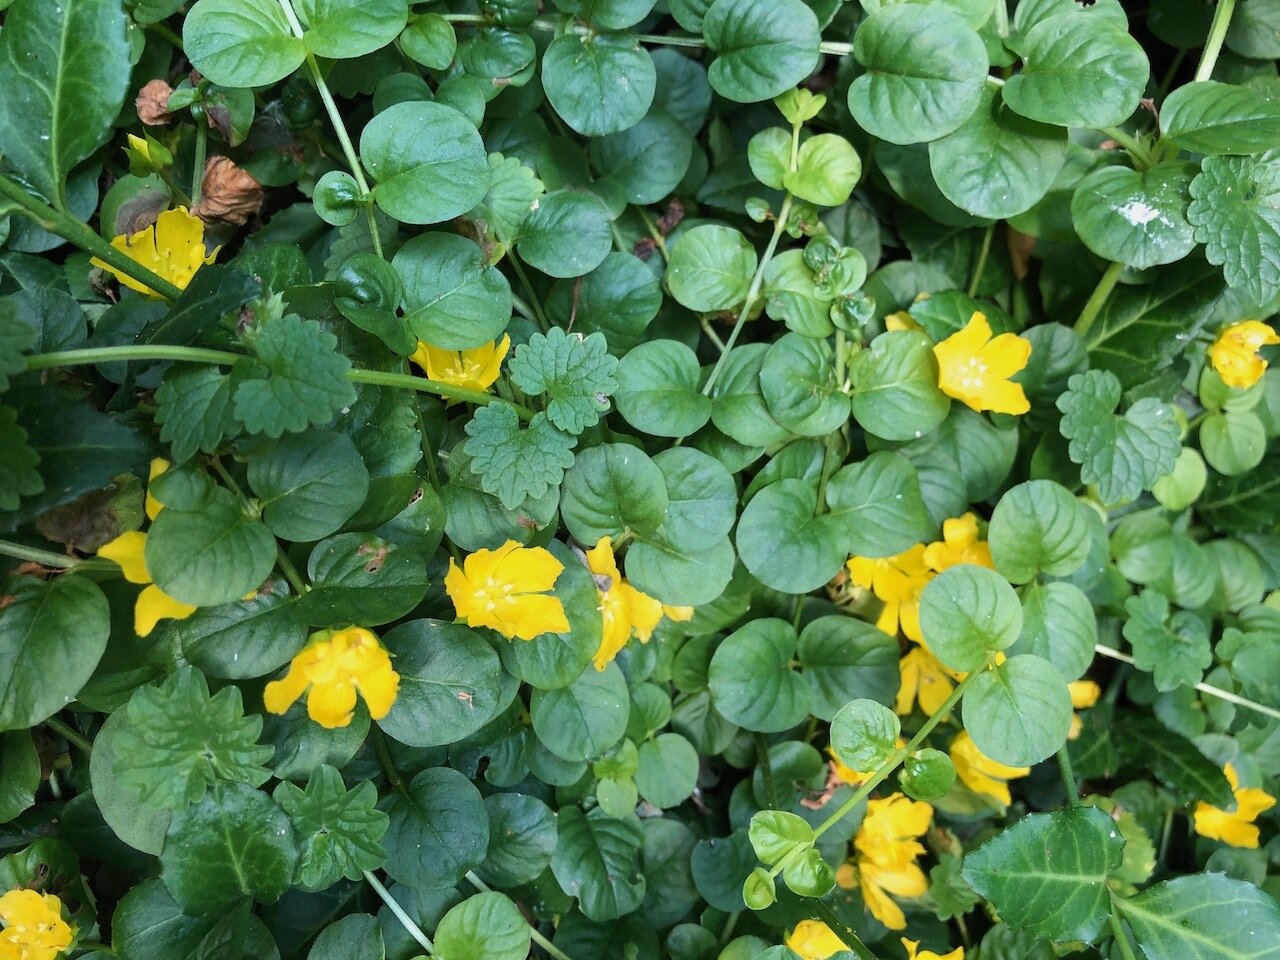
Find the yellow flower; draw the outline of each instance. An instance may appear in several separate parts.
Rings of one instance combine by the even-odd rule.
[[[974,792],[992,797],[1007,807],[1011,802],[1011,795],[1006,781],[1029,776],[1030,767],[1012,767],[991,759],[980,752],[967,731],[961,731],[952,742],[949,753],[960,780]]]
[[[129,582],[145,586],[135,602],[134,623],[135,633],[140,637],[147,637],[161,619],[184,619],[192,615],[197,608],[177,600],[162,591],[154,582],[146,567],[145,559],[146,533],[141,531],[130,531],[121,534],[98,549],[97,555],[117,562],[125,579]],[[170,466],[169,462],[160,458],[151,460],[148,489],[145,500],[145,513],[153,521],[164,508],[151,492],[149,483],[165,472]]]
[[[828,747],[828,753],[831,759],[830,764],[831,771],[838,779],[851,786],[859,786],[873,775],[874,771],[857,771],[847,766],[832,747]],[[899,736],[896,740],[896,747],[900,749],[905,746],[905,740]]]
[[[408,358],[423,369],[428,379],[439,382],[483,392],[488,391],[500,375],[501,365],[511,346],[510,336],[504,335],[501,340],[477,348],[465,350],[447,350],[419,341],[417,351]]]
[[[359,691],[374,721],[385,717],[396,699],[400,677],[392,667],[390,657],[374,633],[363,627],[354,626],[335,631],[321,631],[311,635],[309,645],[294,657],[285,676],[267,684],[263,694],[264,705],[269,712],[282,715],[306,693],[308,715],[321,726],[330,729],[345,727],[351,722]]]
[[[623,579],[618,569],[609,536],[599,538],[595,547],[585,553],[588,566],[596,581],[603,623],[602,641],[594,657],[596,670],[602,670],[614,659],[634,633],[642,643],[647,643],[664,613],[664,607],[660,602],[635,588]]]
[[[451,558],[445,581],[445,588],[460,618],[473,627],[490,627],[510,639],[517,638],[530,640],[544,633],[564,633],[570,629],[561,599],[545,593],[552,589],[564,565],[543,547],[525,548],[510,539],[496,550],[482,549],[468,555],[460,569]]]
[[[826,960],[836,954],[849,948],[824,922],[806,919],[800,921],[786,938],[785,945],[804,960]]]
[[[111,242],[112,246],[130,258],[180,289],[185,289],[201,266],[213,263],[219,248],[206,254],[203,221],[189,214],[185,207],[179,207],[160,214],[155,224],[133,234],[116,236]],[[112,274],[125,286],[148,296],[157,296],[151,289],[97,258],[92,258],[91,264]]]
[[[961,401],[976,411],[991,411],[1010,414],[1024,414],[1030,409],[1021,385],[1012,382],[1008,379],[1026,366],[1031,350],[1030,342],[1014,334],[1007,333],[994,337],[986,318],[981,312],[975,312],[965,327],[936,345],[934,351],[939,367],[938,389],[949,396]]]
[[[1258,320],[1247,320],[1232,325],[1222,330],[1215,342],[1208,348],[1208,355],[1214,369],[1228,387],[1247,388],[1258,382],[1266,371],[1268,363],[1257,355],[1262,346],[1280,344],[1280,338],[1270,326]]]
[[[0,896],[0,922],[4,923],[0,935],[0,957],[4,960],[52,960],[71,945],[73,934],[72,928],[62,919],[62,905],[58,897],[26,889],[14,889]]]
[[[928,950],[918,951],[920,941],[913,941],[904,937],[900,939],[907,952],[907,960],[964,960],[964,949],[959,947],[944,955]]]
[[[919,596],[933,575],[924,561],[925,545],[917,544],[897,556],[886,558],[853,557],[846,564],[851,580],[859,586],[869,589],[885,604],[876,624],[886,634],[895,635],[900,628],[905,636],[918,642],[923,642],[919,624]]]
[[[915,645],[901,658],[899,664],[900,686],[894,705],[895,712],[903,716],[910,714],[917,699],[924,713],[932,714],[938,711],[953,689],[953,680],[961,679],[964,675],[946,669],[925,646]]]
[[[915,859],[926,851],[918,839],[926,832],[933,816],[933,807],[928,803],[911,800],[898,792],[885,798],[868,800],[866,813],[854,841],[857,858],[858,882],[864,902],[872,915],[889,929],[898,930],[905,929],[906,924],[904,912],[890,896],[919,897],[928,891],[928,880]]]
[[[1067,684],[1073,708],[1077,710],[1088,709],[1096,704],[1101,694],[1101,688],[1096,682],[1089,680],[1078,680]],[[1068,740],[1074,740],[1078,738],[1082,729],[1082,722],[1078,714],[1073,714],[1068,735]]]
[[[971,564],[994,569],[988,542],[979,540],[978,520],[974,513],[969,512],[958,518],[947,518],[943,524],[943,540],[931,543],[925,548],[924,561],[936,574],[954,566],[964,564]]]
[[[921,325],[906,311],[899,311],[885,315],[884,322],[886,331],[893,332],[907,330],[922,331]]]
[[[1206,838],[1219,840],[1233,846],[1252,849],[1258,849],[1260,837],[1259,827],[1253,822],[1259,815],[1272,807],[1277,800],[1260,788],[1240,788],[1238,776],[1232,764],[1224,765],[1224,772],[1231,787],[1235,799],[1234,808],[1229,810],[1213,807],[1202,801],[1197,803],[1194,813],[1194,826],[1196,833]]]

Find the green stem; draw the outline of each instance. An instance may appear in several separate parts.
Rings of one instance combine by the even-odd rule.
[[[701,392],[703,396],[710,396],[714,387],[741,332],[747,316],[763,285],[765,271],[775,252],[786,225],[792,207],[793,197],[788,193],[779,212],[772,235],[762,256],[752,280],[744,303],[729,336],[725,342],[725,348],[708,378]]]
[[[1152,155],[1141,143],[1137,138],[1120,128],[1116,127],[1101,128],[1100,132],[1121,145],[1128,152],[1140,169],[1150,168],[1154,162]]]
[[[231,365],[245,358],[245,354],[191,347],[158,344],[154,345],[90,348],[29,355],[24,358],[27,371],[110,362],[137,360],[169,360]],[[535,413],[530,409],[483,392],[406,374],[362,369],[349,369],[345,377],[350,381],[412,390],[476,404],[508,403],[523,420],[530,420]]]
[[[157,22],[145,25],[145,29],[152,32],[161,37],[180,50],[183,45],[183,39],[163,22]]]
[[[1193,79],[1197,82],[1208,80],[1211,76],[1222,48],[1237,0],[1218,0],[1201,58]]]
[[[70,743],[78,748],[88,756],[92,751],[92,742],[71,726],[57,717],[48,717],[43,723],[54,730]]]
[[[1136,960],[1135,954],[1125,931],[1114,900],[1112,900],[1109,916],[1109,924],[1114,938],[1119,947],[1123,960]]]
[[[431,941],[418,925],[407,914],[402,907],[382,884],[371,872],[366,870],[362,875],[413,939],[430,955],[435,955],[435,950]]]
[[[57,569],[95,569],[108,570],[117,567],[113,562],[94,558],[79,558],[27,546],[9,541],[0,541],[0,556],[6,556],[25,561],[37,563],[45,567]]]
[[[81,248],[122,273],[138,281],[165,299],[174,300],[181,296],[183,290],[149,270],[109,244],[85,224],[67,214],[57,210],[28,193],[17,182],[6,176],[0,175],[0,195],[16,204],[23,213],[47,231],[57,235]]]
[[[548,954],[557,960],[572,960],[569,956],[543,935],[533,924],[529,924],[530,928],[531,939],[536,943]],[[492,892],[492,888],[485,883],[473,872],[469,871],[465,875],[467,880],[481,892]]]
[[[975,297],[989,255],[996,223],[991,223],[984,232],[983,237],[966,292],[969,297]]]
[[[1057,759],[1061,776],[1066,790],[1068,805],[1074,807],[1079,805],[1079,787],[1075,778],[1066,744],[1057,751]]]
[[[876,956],[861,940],[854,930],[836,916],[833,910],[825,902],[805,897],[804,905],[811,918],[822,922],[835,933],[848,949],[862,960],[877,960]]]
[[[753,738],[757,756],[760,766],[768,808],[776,810],[780,808],[774,776],[769,755],[769,747],[765,734],[755,731]]]
[[[1091,329],[1108,297],[1116,285],[1124,268],[1123,264],[1113,262],[1108,266],[1082,310],[1074,326],[1075,332],[1083,339]]]
[[[1201,682],[1194,685],[1195,689],[1208,695],[1246,708],[1275,719],[1280,719],[1280,710],[1254,701],[1234,693],[1206,683]],[[1131,666],[1135,665],[1135,658],[1097,643],[1094,651],[1105,656],[1125,663]]]
[[[374,726],[372,739],[376,756],[393,789],[400,793],[408,793],[400,773],[395,766],[387,745],[385,736],[379,727]]]
[[[549,323],[533,288],[529,277],[518,257],[513,251],[509,251],[508,260],[517,276],[528,298],[528,306],[533,312],[535,321],[544,333],[549,330]]]
[[[288,556],[282,544],[278,544],[277,559],[277,565],[294,590],[295,596],[300,597],[309,591],[309,587],[302,579],[296,567]]]
[[[642,43],[697,49],[706,48],[706,43],[702,37],[686,34],[630,34],[632,38]],[[561,21],[542,18],[534,20],[529,28],[552,32],[563,31],[585,37],[594,36],[595,30],[583,24],[573,23],[566,25]],[[818,45],[821,53],[838,56],[847,56],[852,54],[853,46],[849,43],[823,41]],[[490,22],[486,17],[477,15],[444,14],[445,19],[453,22],[481,24]]]
[[[980,668],[966,675],[955,687],[937,711],[924,721],[920,729],[903,749],[895,751],[852,796],[814,830],[815,838],[820,836],[841,820],[895,770],[902,761],[912,754],[928,735],[953,709],[973,681],[985,668]]]
[[[201,200],[203,174],[206,161],[207,148],[208,126],[207,120],[202,116],[196,119],[195,136],[196,138],[192,177],[191,204],[193,208]]]

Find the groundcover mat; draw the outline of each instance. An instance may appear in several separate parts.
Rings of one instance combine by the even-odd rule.
[[[1278,0],[0,0],[0,960],[1280,960],[1280,371],[1280,38]]]

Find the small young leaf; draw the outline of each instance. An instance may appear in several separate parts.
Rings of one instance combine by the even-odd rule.
[[[1204,671],[1213,663],[1208,624],[1197,615],[1188,611],[1177,611],[1171,618],[1169,603],[1163,594],[1153,589],[1146,589],[1138,596],[1129,598],[1124,605],[1129,617],[1123,628],[1124,637],[1131,643],[1137,668],[1152,673],[1156,689],[1165,692],[1196,684],[1203,679]]]
[[[498,497],[508,509],[515,509],[527,499],[540,497],[561,482],[565,469],[572,465],[574,438],[553,425],[545,413],[535,414],[527,429],[521,430],[516,410],[505,404],[493,404],[479,409],[466,426],[467,439],[463,450],[472,457],[471,470],[479,476],[483,490]]]
[[[548,396],[547,417],[555,427],[575,435],[596,424],[609,407],[608,399],[618,387],[614,376],[619,361],[608,353],[605,337],[600,332],[585,337],[566,333],[561,327],[552,327],[548,334],[535,333],[527,343],[517,348],[509,369],[513,382],[528,396],[543,394]]]
[[[348,791],[338,770],[323,763],[310,777],[304,789],[285,781],[276,786],[273,797],[290,817],[299,843],[298,882],[305,889],[316,891],[328,888],[345,876],[349,880],[360,880],[362,871],[377,869],[387,857],[380,842],[389,825],[388,815],[376,808],[377,790],[371,782],[365,781]]]

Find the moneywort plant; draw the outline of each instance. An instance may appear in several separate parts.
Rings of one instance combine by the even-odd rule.
[[[401,960],[849,960],[1278,960],[1280,732],[1280,373],[1272,370],[1280,289],[1280,10],[1277,0],[901,0],[0,0],[0,959]]]

